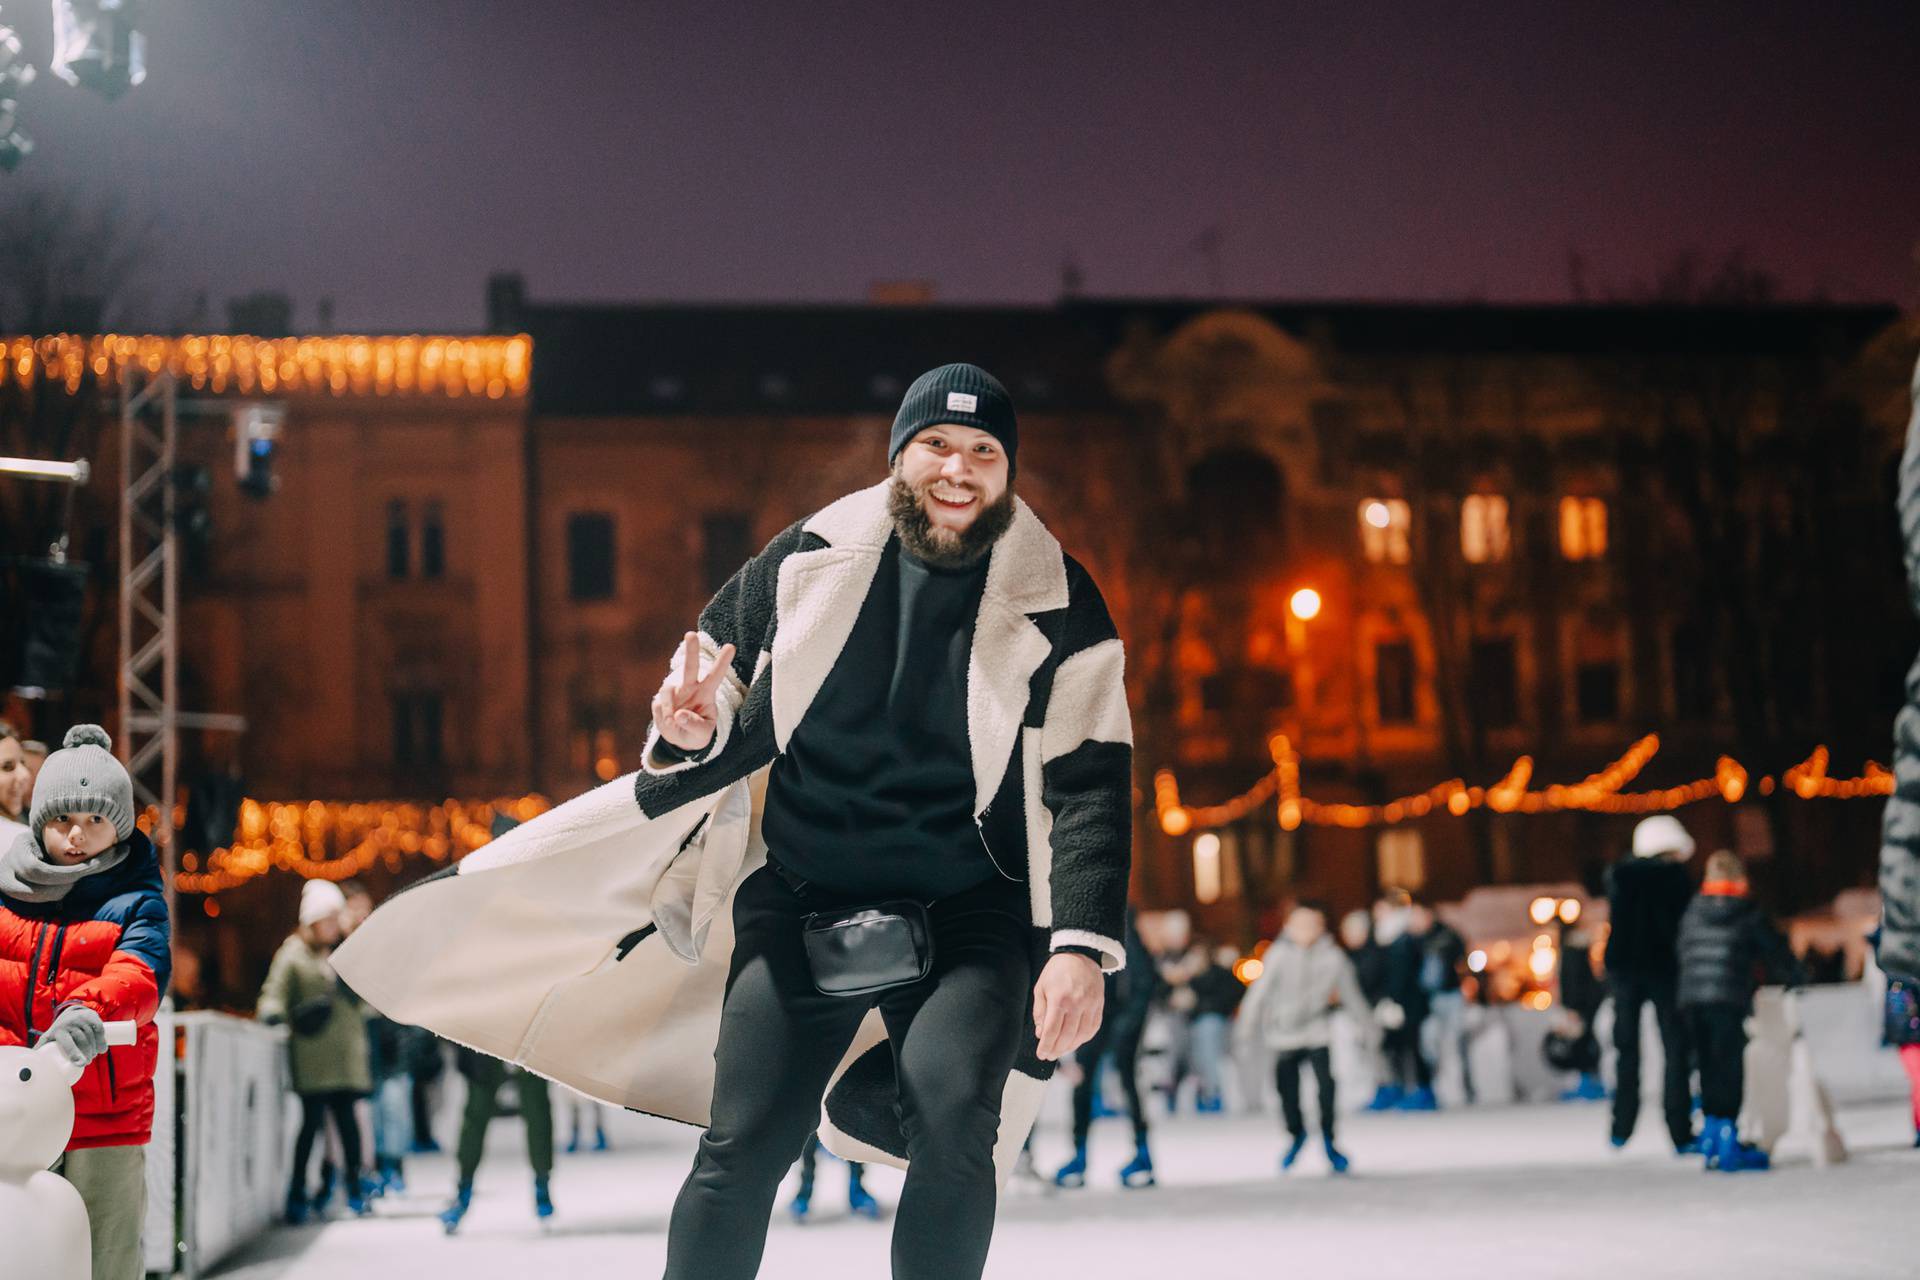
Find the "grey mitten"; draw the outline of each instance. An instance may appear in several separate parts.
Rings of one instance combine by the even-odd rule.
[[[61,1011],[41,1039],[53,1041],[75,1066],[86,1066],[108,1048],[104,1021],[92,1009],[79,1005],[72,1005]]]

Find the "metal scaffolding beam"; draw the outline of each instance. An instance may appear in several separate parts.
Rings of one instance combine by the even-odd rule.
[[[175,907],[173,887],[177,858],[174,815],[178,776],[178,610],[179,562],[176,543],[173,477],[178,443],[178,397],[175,377],[166,370],[145,379],[130,366],[121,375],[119,562],[118,749],[133,781],[137,809],[152,805],[158,817],[152,834],[161,856],[170,919]]]

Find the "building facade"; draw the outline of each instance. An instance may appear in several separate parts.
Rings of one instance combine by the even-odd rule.
[[[1632,795],[1745,772],[1754,794],[1687,806],[1704,844],[1741,848],[1791,905],[1871,880],[1879,805],[1798,799],[1795,778],[1859,774],[1884,748],[1912,645],[1890,502],[1915,331],[1884,307],[1544,307],[1068,302],[1052,307],[584,307],[529,303],[509,281],[494,284],[495,336],[369,341],[343,373],[194,390],[207,403],[270,395],[288,411],[275,494],[255,501],[228,482],[230,441],[212,429],[187,447],[213,474],[209,540],[186,580],[184,704],[248,717],[244,738],[196,737],[187,755],[203,773],[238,768],[252,793],[273,798],[568,796],[634,767],[665,660],[715,587],[781,529],[841,494],[884,478],[887,424],[913,376],[954,358],[979,362],[1006,381],[1022,414],[1018,490],[1098,580],[1127,642],[1138,746],[1137,897],[1192,908],[1217,931],[1250,940],[1296,894],[1352,906],[1389,883],[1448,899],[1475,885],[1588,879],[1623,848],[1634,814],[1498,799],[1583,781],[1657,734],[1659,750],[1613,788]],[[420,343],[465,343],[457,393],[419,378]],[[1286,740],[1305,807],[1286,817],[1275,740]],[[1452,779],[1490,795],[1459,816],[1448,807]]]

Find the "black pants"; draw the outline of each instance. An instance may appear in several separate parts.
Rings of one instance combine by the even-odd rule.
[[[1615,1007],[1614,1042],[1617,1053],[1616,1086],[1613,1103],[1612,1136],[1623,1143],[1633,1133],[1641,1102],[1641,1044],[1643,1009],[1650,1002],[1654,1007],[1664,1055],[1663,1107],[1669,1134],[1677,1148],[1693,1141],[1691,1083],[1692,1054],[1686,1028],[1677,1006],[1674,980],[1615,974],[1610,981]]]
[[[1076,1060],[1083,1065],[1081,1079],[1074,1087],[1072,1098],[1073,1136],[1076,1149],[1087,1145],[1092,1118],[1093,1100],[1099,1084],[1102,1059],[1109,1052],[1122,1084],[1137,1146],[1148,1141],[1148,1123],[1138,1084],[1138,1059],[1144,1032],[1145,1016],[1132,1016],[1114,1007],[1115,982],[1106,983],[1107,1015],[1093,1038],[1075,1051]]]
[[[288,1195],[289,1207],[306,1201],[307,1169],[313,1146],[329,1115],[340,1143],[345,1166],[342,1184],[350,1196],[357,1196],[361,1166],[360,1134],[353,1108],[359,1095],[349,1091],[299,1094],[302,1110],[302,1119],[294,1147]]]
[[[824,1089],[868,1009],[877,1003],[887,1027],[899,1083],[899,1112],[910,1164],[895,1215],[891,1262],[897,1280],[977,1280],[984,1267],[993,1227],[997,1189],[993,1160],[1002,1094],[1022,1035],[1033,981],[1030,936],[1020,886],[1001,881],[936,903],[930,911],[936,960],[928,979],[866,999],[823,996],[813,986],[800,932],[802,917],[828,903],[800,897],[768,868],[742,883],[732,909],[736,936],[719,1030],[712,1116],[670,1218],[666,1280],[746,1280],[757,1273],[778,1185],[817,1125]]]
[[[1382,1045],[1386,1060],[1390,1081],[1404,1091],[1431,1088],[1433,1080],[1432,1064],[1427,1061],[1421,1045],[1424,1018],[1417,1019],[1410,1017],[1400,1026],[1384,1033]]]
[[[434,1142],[431,1126],[432,1109],[430,1091],[434,1078],[416,1072],[411,1076],[410,1101],[414,1145],[419,1148],[430,1148]],[[439,1042],[435,1041],[435,1052],[439,1052]]]
[[[1316,1081],[1321,1133],[1329,1145],[1335,1139],[1335,1084],[1332,1073],[1329,1047],[1317,1047],[1282,1051],[1275,1061],[1275,1077],[1287,1132],[1296,1140],[1306,1137],[1306,1126],[1301,1106],[1300,1069],[1303,1062],[1310,1066]]]
[[[1745,1027],[1746,1010],[1733,1005],[1700,1005],[1686,1007],[1682,1013],[1699,1066],[1703,1112],[1706,1116],[1737,1120],[1743,1103],[1744,1083],[1744,1054],[1747,1042]]]

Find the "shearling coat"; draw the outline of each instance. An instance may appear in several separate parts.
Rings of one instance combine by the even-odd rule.
[[[1889,977],[1920,984],[1920,659],[1916,659],[1906,678],[1906,702],[1894,722],[1893,772],[1896,787],[1884,810],[1879,879],[1883,916],[1877,959]],[[1910,604],[1920,614],[1920,367],[1917,363],[1911,387],[1912,412],[1899,473],[1898,514],[1904,542]]]
[[[892,533],[884,483],[848,496],[785,531],[734,576],[700,615],[703,671],[726,643],[737,647],[732,669],[719,686],[716,737],[700,760],[662,762],[649,735],[642,772],[611,782],[527,823],[378,909],[333,956],[339,975],[380,1012],[550,1077],[606,1102],[702,1125],[709,1115],[720,1005],[732,946],[731,901],[739,882],[766,859],[758,825],[769,766],[791,738],[845,645]],[[1109,970],[1121,968],[1131,832],[1131,734],[1120,641],[1095,585],[1017,498],[1015,519],[991,553],[967,674],[967,717],[976,787],[974,810],[989,851],[1006,875],[1026,881],[1037,951],[1071,944],[1095,948]],[[847,1157],[903,1163],[891,1060],[878,1014],[870,1014],[829,1087],[820,1133],[831,1149]],[[998,1159],[1004,1171],[1023,1143],[1052,1065],[1038,1061],[1031,1025],[1004,1097]]]

